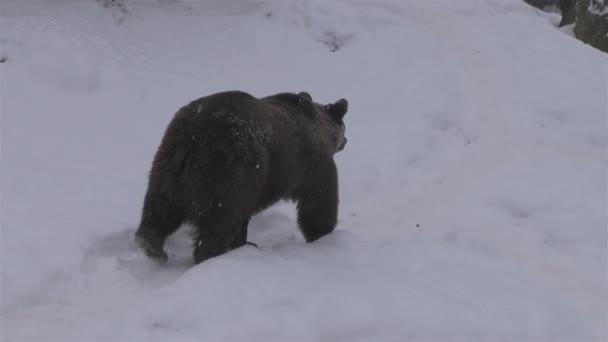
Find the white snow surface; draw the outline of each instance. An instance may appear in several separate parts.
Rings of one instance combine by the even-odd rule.
[[[607,242],[608,160],[606,55],[557,30],[554,18],[516,0],[454,1],[125,1],[126,13],[89,1],[1,0],[0,11],[1,144],[1,269],[0,340],[8,341],[226,341],[345,340],[350,341],[443,340],[608,340]],[[179,107],[198,97],[235,88],[260,97],[283,91],[309,91],[317,102],[326,103],[344,97],[349,100],[346,149],[336,155],[340,179],[340,220],[335,232],[310,245],[298,233],[293,203],[283,203],[255,216],[249,227],[250,239],[261,248],[247,246],[194,266],[186,228],[168,240],[169,263],[161,266],[146,259],[133,243],[151,161],[167,123]]]

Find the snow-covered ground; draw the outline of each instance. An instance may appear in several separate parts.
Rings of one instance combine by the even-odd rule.
[[[90,1],[2,0],[0,5],[1,213],[1,268],[0,339],[6,341],[353,340],[608,340],[607,239],[608,161],[607,56],[556,29],[557,15],[543,13],[518,0],[349,2],[345,1],[126,1],[126,12]],[[312,244],[305,244],[297,229],[293,204],[281,204],[257,216],[250,225],[250,237],[261,249],[248,246],[193,267],[186,229],[169,240],[170,263],[159,267],[134,248],[132,235],[138,223],[148,169],[166,124],[179,107],[202,95],[235,88],[260,96],[286,91],[309,91],[319,103],[346,97],[351,104],[346,119],[349,144],[336,158],[340,176],[340,221],[336,232]]]

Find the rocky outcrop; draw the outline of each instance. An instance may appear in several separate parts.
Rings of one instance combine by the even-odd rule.
[[[576,18],[576,0],[561,0],[559,6],[561,10],[562,14],[562,18],[560,23],[560,27],[562,27],[574,23]]]
[[[608,53],[608,0],[523,0],[528,3],[538,8],[544,9],[548,6],[555,5],[559,6],[562,13],[562,18],[559,26],[561,27],[566,25],[575,24],[574,29],[574,33],[578,39],[603,51]]]
[[[548,6],[554,6],[558,7],[560,2],[560,0],[523,0],[526,2],[531,5],[540,9],[543,9]]]
[[[578,39],[599,49],[608,53],[608,0],[576,0],[575,34]]]

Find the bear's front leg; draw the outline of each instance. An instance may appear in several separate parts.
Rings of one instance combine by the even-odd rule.
[[[325,167],[320,168],[317,177],[300,191],[297,196],[298,221],[299,227],[307,242],[312,242],[332,232],[336,226],[338,211],[338,190],[337,169],[333,161],[327,162]]]

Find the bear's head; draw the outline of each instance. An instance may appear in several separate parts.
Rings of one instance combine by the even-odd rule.
[[[347,143],[347,139],[345,136],[345,130],[344,117],[348,110],[348,101],[345,99],[341,99],[331,104],[324,105],[313,102],[310,94],[306,92],[300,92],[298,96],[311,102],[322,120],[324,128],[326,128],[326,132],[329,136],[331,141],[334,153],[342,151]]]

